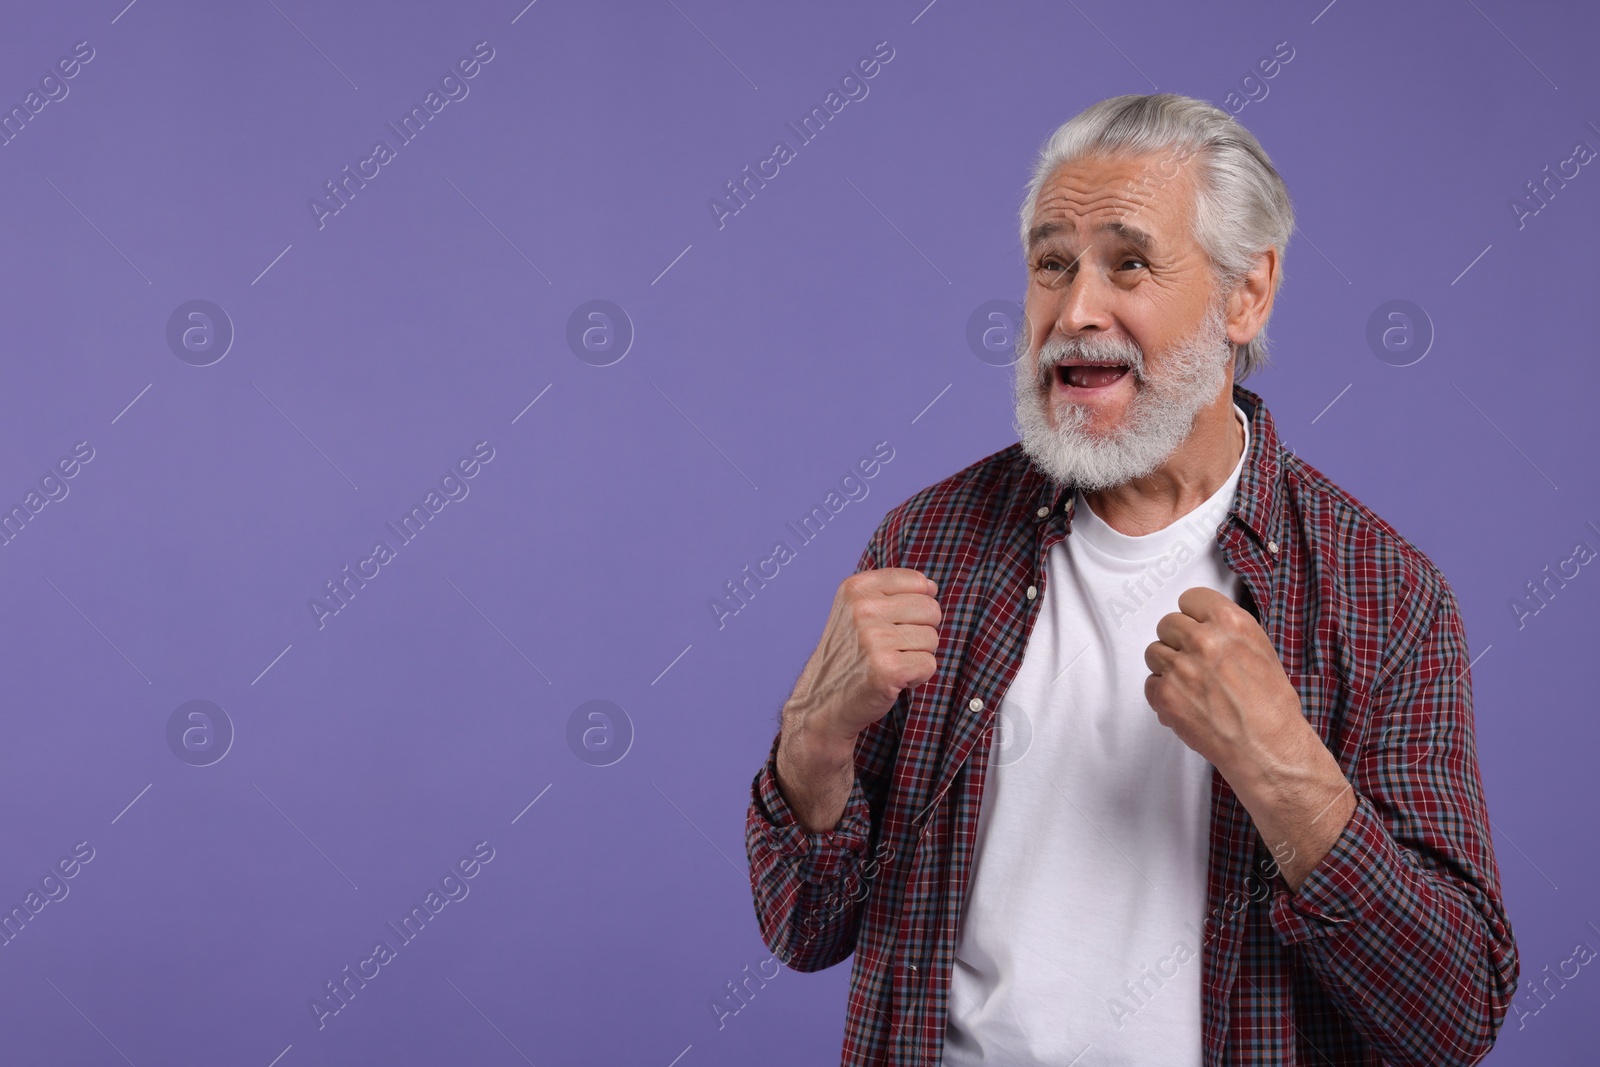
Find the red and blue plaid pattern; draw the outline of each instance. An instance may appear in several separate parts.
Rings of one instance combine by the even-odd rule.
[[[1475,749],[1467,646],[1455,594],[1430,560],[1378,516],[1282,446],[1260,396],[1235,384],[1233,397],[1251,420],[1250,443],[1233,507],[1216,535],[1228,567],[1240,576],[1313,725],[1354,786],[1358,804],[1346,829],[1296,893],[1288,888],[1246,811],[1219,773],[1213,772],[1207,918],[1202,951],[1203,1048],[1206,1065],[1437,1065],[1474,1063],[1489,1050],[1514,994],[1520,966],[1501,895]],[[1070,533],[1072,488],[1051,482],[1015,443],[909,498],[884,517],[857,567],[912,567],[936,580],[943,614],[937,672],[857,738],[855,784],[840,824],[829,833],[805,834],[775,784],[776,739],[753,783],[745,833],[755,907],[766,945],[793,970],[817,971],[854,954],[842,1065],[934,1065],[940,1061],[948,1010],[948,990],[988,763],[992,716],[1016,673],[1043,596],[1028,599],[1026,588],[1046,586],[1046,552]]]

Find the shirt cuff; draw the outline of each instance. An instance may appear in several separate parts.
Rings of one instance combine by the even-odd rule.
[[[1280,873],[1273,875],[1275,890],[1269,912],[1272,924],[1284,944],[1293,944],[1337,933],[1367,918],[1382,883],[1393,877],[1389,866],[1396,860],[1387,832],[1365,796],[1357,793],[1354,813],[1331,848],[1295,891],[1290,889]]]
[[[766,847],[781,856],[797,856],[796,871],[804,881],[820,885],[834,881],[840,876],[852,854],[858,857],[866,853],[871,823],[869,806],[859,777],[854,778],[843,816],[833,830],[807,834],[783,796],[777,784],[776,756],[781,736],[774,741],[767,760],[752,782],[752,806],[763,824],[759,832]]]

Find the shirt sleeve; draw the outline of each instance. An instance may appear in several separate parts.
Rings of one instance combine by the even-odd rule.
[[[843,816],[833,830],[808,834],[800,825],[777,787],[775,759],[779,740],[775,738],[767,760],[752,782],[752,800],[746,819],[746,841],[755,906],[764,941],[780,960],[796,970],[815,971],[837,964],[853,951],[869,880],[865,868],[872,823],[870,808],[859,776],[854,780]]]
[[[866,899],[880,863],[867,855],[874,835],[874,809],[880,810],[895,746],[886,725],[887,715],[858,735],[855,751],[856,773],[843,815],[833,830],[807,834],[778,788],[776,757],[782,734],[774,739],[766,761],[752,782],[745,834],[754,904],[764,942],[782,962],[799,971],[817,971],[842,961],[854,950]],[[881,542],[887,523],[886,518],[862,554],[856,572],[882,565]]]
[[[1395,672],[1375,685],[1369,733],[1351,777],[1356,796],[1355,811],[1333,846],[1294,892],[1277,873],[1269,912],[1272,926],[1387,1063],[1403,1065],[1474,1064],[1490,1049],[1516,989],[1520,965],[1503,903],[1476,754],[1465,634],[1453,593],[1445,586],[1426,631]]]

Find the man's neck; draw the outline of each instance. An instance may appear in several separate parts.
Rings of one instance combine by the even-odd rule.
[[[1137,537],[1163,529],[1192,511],[1218,490],[1238,463],[1244,447],[1245,430],[1234,410],[1231,378],[1218,398],[1197,413],[1191,433],[1163,466],[1145,476],[1108,489],[1082,494],[1097,516],[1119,533]]]

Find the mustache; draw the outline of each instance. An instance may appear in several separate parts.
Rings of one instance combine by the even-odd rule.
[[[1128,367],[1138,381],[1145,379],[1145,353],[1136,342],[1111,337],[1093,338],[1074,338],[1052,337],[1039,348],[1035,365],[1036,384],[1042,388],[1050,385],[1056,374],[1056,368],[1064,364],[1116,365]],[[1018,342],[1019,357],[1025,359],[1029,355],[1027,338],[1023,335]]]

